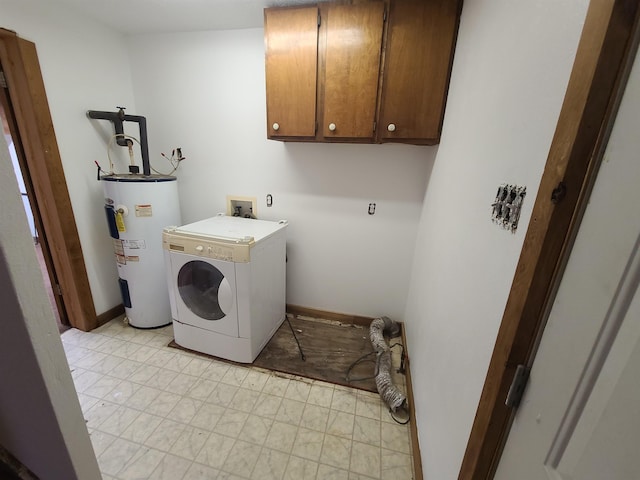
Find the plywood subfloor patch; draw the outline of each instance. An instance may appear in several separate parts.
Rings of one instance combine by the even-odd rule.
[[[307,317],[301,318],[291,315],[287,315],[298,339],[306,360],[301,360],[300,351],[287,321],[283,323],[255,360],[252,366],[366,390],[377,393],[374,378],[359,381],[347,381],[347,370],[359,359],[373,351],[369,336],[369,331],[366,327]],[[349,379],[357,379],[365,377],[373,377],[375,370],[375,354],[358,363],[351,371]],[[173,341],[170,346],[182,348]]]
[[[377,391],[373,378],[361,381],[349,381],[346,376],[350,366],[359,359],[373,351],[369,336],[368,328],[352,325],[348,325],[308,318],[303,319],[291,315],[289,319],[305,356],[304,362],[287,321],[285,321],[257,358],[254,365],[269,369],[303,376],[336,384],[352,386],[373,392]],[[353,368],[350,373],[350,379],[373,377],[375,369],[375,355],[372,354]]]

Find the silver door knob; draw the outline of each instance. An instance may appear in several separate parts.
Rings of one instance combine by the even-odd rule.
[[[330,123],[328,127],[330,131],[335,131],[336,129],[336,125],[334,123]]]
[[[272,130],[278,131],[279,129],[279,124],[277,123],[273,123],[272,128],[274,129]]]
[[[396,128],[395,124],[391,123],[390,123],[387,128],[387,129],[389,132],[393,132],[397,129]]]

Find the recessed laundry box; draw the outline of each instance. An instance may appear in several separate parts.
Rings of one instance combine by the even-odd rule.
[[[179,227],[168,227],[163,230],[163,243],[166,272],[174,330],[175,342],[182,347],[237,362],[251,363],[273,335],[285,318],[286,242],[286,221],[276,222],[221,215]]]

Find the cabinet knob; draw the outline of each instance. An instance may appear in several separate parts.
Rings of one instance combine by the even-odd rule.
[[[279,129],[279,124],[277,123],[273,123],[272,128],[274,129],[272,130],[278,131]]]
[[[390,123],[387,128],[388,131],[390,132],[394,132],[396,129],[396,125],[392,123]]]
[[[330,131],[335,131],[336,129],[336,125],[334,123],[330,123],[328,127]]]

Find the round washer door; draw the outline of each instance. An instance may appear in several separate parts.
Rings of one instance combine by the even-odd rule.
[[[219,320],[225,317],[227,312],[231,311],[233,303],[233,292],[227,279],[214,265],[198,260],[188,262],[182,266],[178,274],[178,291],[185,305],[198,316],[206,320]]]
[[[235,296],[235,271],[233,262],[220,262],[209,260],[201,260],[192,256],[172,253],[172,265],[174,273],[174,285],[177,290],[176,301],[178,319],[181,323],[190,324],[198,327],[236,337],[238,336],[237,312]]]

